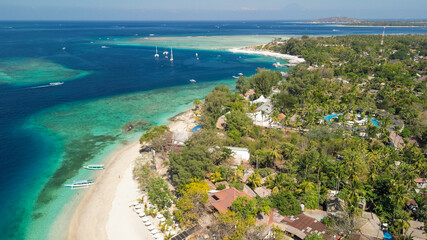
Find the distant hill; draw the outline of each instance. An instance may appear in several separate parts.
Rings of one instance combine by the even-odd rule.
[[[364,21],[356,18],[342,17],[330,17],[328,18],[320,18],[313,21],[311,22],[316,23],[346,23],[346,24],[350,23],[354,24],[357,23],[361,23]]]

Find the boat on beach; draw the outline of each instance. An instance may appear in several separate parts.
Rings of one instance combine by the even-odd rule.
[[[72,189],[76,189],[87,188],[95,183],[94,180],[88,179],[90,180],[72,181],[74,182],[70,184],[66,184],[63,186],[67,187],[70,187]]]
[[[52,82],[54,83],[49,83],[50,86],[57,86],[62,85],[65,83],[63,82]]]
[[[86,169],[91,170],[104,170],[105,168],[103,164],[97,164],[93,165],[89,165],[83,167]]]

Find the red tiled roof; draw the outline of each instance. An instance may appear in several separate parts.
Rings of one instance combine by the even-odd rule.
[[[314,233],[323,234],[326,239],[330,238],[326,232],[326,225],[304,214],[301,214],[293,216],[284,216],[280,215],[277,211],[272,210],[269,223],[270,224],[274,223],[279,224],[283,224],[289,227],[286,227],[286,231],[301,237],[306,237],[302,235],[310,235]]]
[[[233,201],[234,201],[240,196],[245,196],[251,199],[252,199],[252,197],[245,193],[239,191],[233,187],[231,188],[225,189],[218,192],[212,195],[212,196],[209,200],[212,205],[217,211],[221,212],[221,213],[226,211],[229,207],[231,207]]]
[[[419,81],[422,81],[426,79],[427,79],[427,75],[425,75],[421,77],[417,80]]]
[[[426,179],[424,178],[416,178],[413,180],[417,183],[426,183]]]

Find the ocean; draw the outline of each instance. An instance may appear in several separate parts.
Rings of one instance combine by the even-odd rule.
[[[136,140],[148,126],[166,123],[169,118],[190,107],[195,99],[202,99],[216,84],[224,84],[233,88],[236,80],[231,77],[240,73],[247,75],[255,73],[258,67],[271,69],[274,62],[285,61],[268,57],[230,53],[227,48],[265,43],[277,36],[371,34],[382,34],[382,27],[342,27],[331,25],[272,21],[252,22],[48,22],[0,22],[0,207],[0,223],[1,239],[46,239],[50,234],[53,223],[64,209],[78,199],[79,191],[72,191],[63,187],[65,183],[96,176],[93,172],[83,171],[82,166],[89,163],[97,163],[114,150],[130,141]],[[427,28],[395,28],[386,29],[386,34],[427,34]],[[169,51],[173,47],[174,61],[165,58],[162,52]],[[159,59],[154,58],[155,46],[159,47]],[[130,123],[135,127],[130,132],[125,129]],[[50,86],[54,82],[63,82],[62,86]],[[190,83],[189,79],[195,79],[197,83]]]

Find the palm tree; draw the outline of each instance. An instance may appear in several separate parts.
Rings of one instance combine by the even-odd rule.
[[[262,183],[262,180],[258,170],[254,170],[256,171],[248,178],[248,183],[254,188],[260,187]]]

